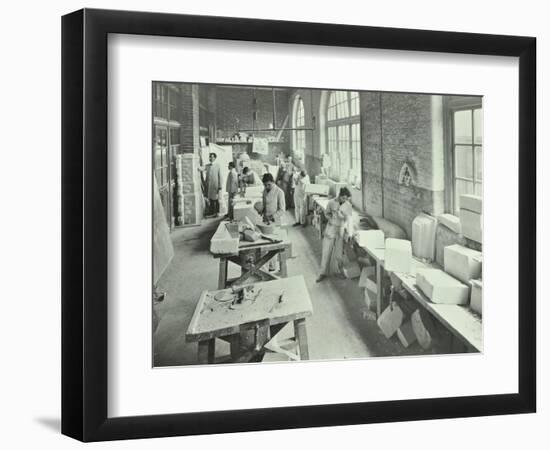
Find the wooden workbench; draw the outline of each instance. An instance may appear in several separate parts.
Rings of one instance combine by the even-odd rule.
[[[231,283],[241,284],[245,284],[251,276],[256,275],[265,280],[273,280],[287,277],[287,260],[291,252],[291,243],[288,237],[286,230],[279,228],[275,234],[268,236],[276,239],[280,239],[280,242],[275,243],[265,239],[261,239],[255,242],[251,242],[240,240],[237,254],[213,254],[214,258],[219,259],[219,268],[218,289],[224,289]],[[278,276],[274,274],[262,270],[262,267],[275,257],[279,257],[280,268]],[[228,280],[227,275],[229,261],[242,267],[242,273],[240,277],[234,279]],[[222,221],[217,228],[226,227],[227,221]],[[254,255],[253,261],[247,261],[246,255]]]
[[[395,276],[403,283],[403,287],[411,294],[412,298],[425,308],[428,312],[457,338],[462,342],[469,351],[483,352],[482,323],[481,318],[471,311],[468,306],[447,304],[437,304],[430,301],[418,287],[416,284],[416,269],[413,269],[411,274],[394,272]],[[435,266],[425,264],[416,260],[417,268],[425,267],[432,268]]]
[[[219,338],[229,341],[231,345],[232,361],[237,362],[244,362],[253,356],[251,352],[246,355],[239,354],[239,337],[243,331],[254,330],[256,337],[256,353],[262,353],[264,345],[268,342],[289,322],[294,322],[295,338],[299,352],[299,359],[304,360],[309,359],[309,355],[305,319],[313,314],[313,309],[304,278],[300,275],[285,279],[254,283],[255,289],[261,288],[260,293],[252,305],[239,309],[232,309],[231,301],[219,301],[214,297],[221,292],[231,293],[231,289],[211,291],[203,291],[197,304],[186,334],[186,340],[190,342],[198,342],[198,364],[214,363],[215,339]],[[284,292],[282,302],[279,302],[280,294]]]
[[[430,301],[421,291],[416,284],[416,275],[417,269],[424,268],[438,268],[437,266],[425,263],[413,257],[410,273],[404,273],[394,272],[394,275],[403,283],[403,287],[411,294],[412,298],[426,310],[439,322],[464,344],[469,351],[482,351],[483,347],[482,330],[482,320],[466,306],[457,305],[437,304]],[[375,262],[376,270],[377,298],[377,316],[380,316],[382,307],[382,278],[384,270],[384,260],[385,248],[371,248],[367,246],[362,247]]]

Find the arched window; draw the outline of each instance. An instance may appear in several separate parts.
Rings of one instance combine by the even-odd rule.
[[[302,98],[298,97],[295,103],[295,107],[293,117],[293,128],[297,128],[294,131],[294,156],[299,159],[303,160],[305,156],[306,140],[306,130],[304,129],[302,130],[298,128],[305,128],[305,119],[304,104]]]
[[[361,186],[361,146],[360,123],[359,96],[358,92],[344,91],[331,91],[327,107],[327,147],[330,163],[329,176],[337,181],[347,182],[357,187]]]

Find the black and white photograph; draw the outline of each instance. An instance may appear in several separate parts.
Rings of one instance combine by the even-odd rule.
[[[549,449],[550,390],[543,387],[550,374],[549,284],[544,281],[549,265],[550,160],[548,123],[550,56],[550,31],[544,2],[528,0],[503,5],[467,0],[448,5],[434,0],[378,2],[223,1],[61,0],[54,2],[6,2],[2,17],[3,154],[2,241],[4,293],[1,448],[70,450],[83,448],[224,450],[339,449],[356,446],[382,450]]]
[[[238,363],[263,363],[483,353],[483,257],[483,96],[477,95],[441,94],[286,87],[194,83],[186,81],[153,81],[152,86],[151,120],[152,132],[153,248],[152,313],[153,367]]]

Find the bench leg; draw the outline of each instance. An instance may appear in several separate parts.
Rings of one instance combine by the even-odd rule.
[[[378,261],[376,264],[376,276],[377,290],[376,297],[377,317],[380,317],[381,313],[382,291],[382,270],[381,265]]]
[[[300,319],[294,320],[294,329],[296,341],[297,341],[300,355],[300,360],[309,360],[309,353],[307,337],[305,322],[304,318]]]
[[[226,258],[220,258],[219,269],[219,274],[218,289],[226,289],[227,277],[228,262]]]
[[[198,364],[210,364],[214,363],[215,347],[215,338],[203,341],[199,341],[198,346]]]
[[[287,250],[286,249],[282,251],[281,251],[279,255],[280,263],[280,277],[285,279],[288,275],[287,270]]]

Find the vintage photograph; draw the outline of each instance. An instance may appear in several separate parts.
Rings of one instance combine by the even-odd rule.
[[[267,363],[433,355],[482,352],[483,100],[481,96],[347,90],[341,86],[331,89],[213,84],[173,81],[152,82],[152,191],[153,195],[152,366],[157,367],[236,363]]]

